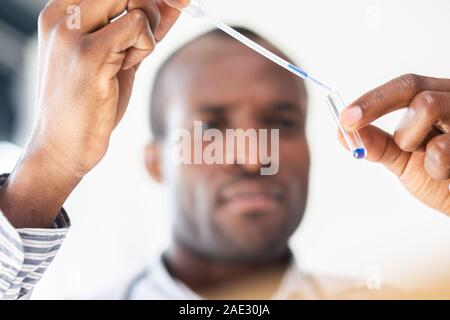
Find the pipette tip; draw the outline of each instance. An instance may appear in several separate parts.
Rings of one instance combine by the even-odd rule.
[[[353,157],[357,159],[363,159],[367,156],[365,148],[358,148],[353,151]]]

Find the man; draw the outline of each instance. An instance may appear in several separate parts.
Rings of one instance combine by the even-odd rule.
[[[333,296],[346,286],[348,282],[301,273],[297,268],[288,248],[287,241],[300,222],[306,202],[309,166],[309,154],[304,132],[306,109],[306,91],[301,81],[231,39],[214,30],[186,45],[170,58],[162,68],[155,84],[152,105],[152,126],[155,141],[148,147],[146,161],[149,172],[157,180],[168,184],[173,205],[171,209],[174,215],[173,244],[153,268],[146,270],[121,291],[119,298],[320,298]],[[167,30],[167,26],[177,17],[175,13],[164,15],[168,7],[158,8],[162,16],[161,24],[148,28],[155,16],[155,8],[146,1],[131,1],[139,13],[129,14],[109,25],[105,23],[123,11],[111,4],[85,1],[80,5],[93,6],[82,30],[74,33],[68,32],[55,17],[62,8],[76,0],[55,0],[42,19],[40,45],[40,76],[38,117],[35,128],[22,158],[0,194],[0,206],[13,227],[50,227],[66,199],[79,182],[104,156],[111,133],[123,115],[130,95],[135,68],[152,49],[152,29],[158,41]],[[449,176],[450,143],[449,134],[450,80],[407,75],[392,81],[368,93],[352,104],[341,117],[347,129],[359,129],[368,150],[369,160],[382,163],[396,174],[412,194],[426,204],[450,215]],[[260,176],[261,162],[220,165],[175,165],[166,157],[171,146],[170,132],[179,128],[191,130],[195,120],[200,120],[207,128],[279,129],[279,172],[272,176]],[[394,138],[369,124],[379,116],[407,105],[408,110]],[[113,32],[112,25],[121,19],[129,19],[120,28],[134,22],[140,26],[121,33],[123,40]],[[264,39],[246,30],[241,30],[256,41],[282,54]],[[112,6],[103,9],[94,6]]]
[[[288,250],[288,240],[300,223],[305,208],[308,186],[309,154],[305,133],[307,96],[303,82],[220,31],[214,30],[191,41],[169,57],[158,72],[152,94],[151,109],[151,126],[154,139],[147,151],[147,168],[154,179],[168,185],[173,219],[173,243],[166,253],[129,284],[119,298],[170,298],[174,299],[221,298],[318,298],[331,297],[355,285],[348,280],[303,273],[299,268]],[[276,175],[262,176],[260,170],[263,164],[237,164],[236,160],[233,165],[188,164],[176,165],[169,157],[173,141],[170,133],[179,128],[194,132],[193,121],[201,121],[205,129],[216,129],[223,133],[228,128],[253,129],[279,129],[279,170]],[[386,135],[378,131],[369,135],[373,140],[365,139],[373,161],[382,155],[383,144],[388,141]],[[266,40],[247,29],[239,29],[240,32],[280,55],[286,56]],[[401,163],[391,163],[389,158],[379,159],[395,170]],[[448,197],[448,182],[442,184],[444,195]],[[193,139],[192,147],[203,142]],[[398,155],[384,153],[383,157],[393,157]],[[393,150],[386,149],[388,153],[396,153],[401,149]],[[360,291],[361,298],[369,293]]]

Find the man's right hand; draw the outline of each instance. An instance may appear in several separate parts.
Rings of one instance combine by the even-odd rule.
[[[99,162],[106,152],[111,134],[126,110],[132,90],[135,73],[141,61],[149,55],[175,21],[180,12],[174,6],[182,7],[187,1],[123,0],[110,1],[98,0],[52,0],[41,13],[39,21],[39,79],[37,121],[31,141],[33,148],[38,148],[65,169],[79,176],[83,176]],[[67,9],[74,5],[80,10],[80,29],[69,29]],[[122,14],[127,9],[127,13],[110,24],[111,20]]]
[[[103,157],[107,150],[111,134],[125,113],[131,94],[135,73],[142,60],[150,54],[176,21],[182,8],[188,4],[190,0],[51,0],[41,13],[39,20],[39,42],[37,112],[33,131],[21,160],[0,194],[0,207],[15,227],[48,227],[53,222],[63,203],[84,175],[92,169]],[[79,29],[76,22],[78,12],[80,20]]]

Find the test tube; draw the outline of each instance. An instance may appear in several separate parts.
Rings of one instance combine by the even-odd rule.
[[[354,158],[359,159],[364,159],[367,155],[367,151],[357,130],[353,131],[346,131],[343,127],[340,121],[339,116],[345,107],[346,106],[339,92],[337,91],[333,91],[327,95],[327,101],[334,118]]]

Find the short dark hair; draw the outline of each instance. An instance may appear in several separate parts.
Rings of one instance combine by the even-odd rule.
[[[151,132],[155,141],[164,138],[166,134],[166,108],[165,104],[166,98],[163,93],[164,89],[163,79],[166,72],[175,58],[189,46],[207,37],[218,37],[229,38],[229,35],[228,35],[219,29],[212,29],[212,30],[202,34],[193,39],[179,48],[167,58],[159,68],[156,74],[153,86],[151,91],[150,108],[150,120]],[[233,26],[234,29],[245,36],[257,42],[271,43],[269,41],[257,33],[245,27],[237,26]]]

